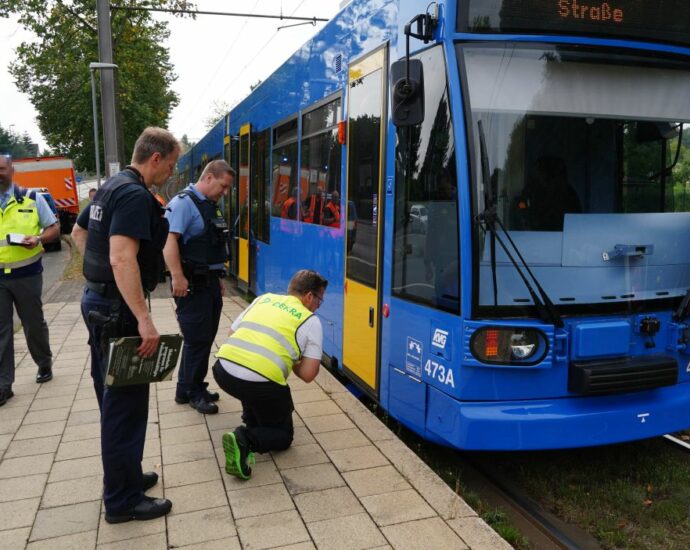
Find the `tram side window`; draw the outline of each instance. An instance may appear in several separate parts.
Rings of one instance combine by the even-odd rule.
[[[301,160],[300,175],[300,189],[306,197],[302,201],[302,220],[308,223],[338,227],[340,223],[340,179],[341,147],[338,141],[337,123],[340,110],[340,98],[302,115],[302,124]]]
[[[268,130],[252,134],[250,159],[251,197],[251,219],[252,231],[258,240],[269,243],[270,209],[267,198],[270,194],[269,154],[270,148],[269,142],[270,130]]]
[[[410,127],[401,127],[397,129],[394,244],[393,295],[458,314],[460,302],[460,279],[457,183],[455,165],[454,137],[446,83],[444,58],[440,46],[414,56],[424,62],[425,82],[425,119],[421,124]]]
[[[272,185],[271,200],[271,215],[289,219],[297,219],[299,208],[299,201],[297,185],[297,159],[298,153],[297,130],[297,117],[273,129],[272,173],[271,178]]]

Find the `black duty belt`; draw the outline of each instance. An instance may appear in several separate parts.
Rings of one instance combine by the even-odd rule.
[[[99,283],[86,280],[85,286],[89,289],[105,297],[110,299],[117,298],[121,297],[120,293],[115,283]]]

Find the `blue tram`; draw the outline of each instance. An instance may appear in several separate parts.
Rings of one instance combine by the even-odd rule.
[[[646,438],[690,427],[690,348],[688,344],[690,285],[690,11],[685,0],[468,0],[452,1],[352,0],[319,32],[225,117],[222,136],[216,129],[200,144],[226,157],[239,173],[227,207],[236,248],[231,270],[240,287],[251,292],[283,291],[295,269],[315,268],[331,281],[320,314],[324,325],[326,362],[342,372],[400,422],[429,440],[462,449],[487,450],[549,449],[598,445]],[[180,160],[181,170],[199,160],[197,147]]]

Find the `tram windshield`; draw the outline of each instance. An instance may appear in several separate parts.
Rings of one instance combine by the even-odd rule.
[[[604,304],[615,311],[635,306],[659,306],[657,300],[679,298],[690,288],[690,68],[690,64],[675,58],[650,57],[572,47],[509,44],[481,45],[458,45],[460,69],[469,98],[474,160],[472,173],[474,217],[494,206],[499,220],[553,302],[567,312],[598,310]],[[490,247],[491,233],[479,225],[475,229],[479,309],[527,307],[533,302],[516,268],[499,244]]]

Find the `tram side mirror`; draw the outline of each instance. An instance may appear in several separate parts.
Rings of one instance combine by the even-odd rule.
[[[404,59],[394,62],[391,68],[392,117],[393,123],[397,126],[411,126],[421,123],[424,119],[424,94],[423,65],[420,60]]]

